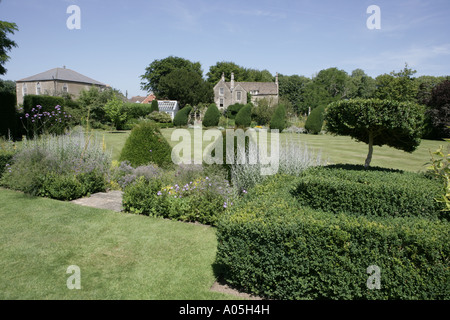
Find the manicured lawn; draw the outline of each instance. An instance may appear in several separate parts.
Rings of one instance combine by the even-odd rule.
[[[321,154],[323,159],[328,161],[331,164],[343,163],[363,165],[368,151],[368,146],[364,143],[357,142],[349,137],[342,136],[322,135],[292,134],[284,133],[280,135],[280,142],[284,144],[286,139],[291,139],[299,143],[304,144],[315,151]],[[374,152],[371,165],[417,172],[418,171],[423,171],[427,168],[424,164],[430,160],[429,150],[433,152],[445,141],[423,140],[418,149],[412,153],[409,153],[385,146],[381,147],[374,147]],[[113,160],[118,160],[123,146],[130,131],[113,132],[97,131],[97,136],[100,140],[104,136],[106,145],[108,150],[112,150]],[[164,136],[173,147],[180,142],[171,140],[171,135],[175,129],[161,129]],[[210,142],[203,142],[203,149],[210,144]],[[189,129],[193,140],[193,129]],[[267,138],[270,139],[270,133]]]
[[[191,224],[90,208],[48,199],[31,197],[14,191],[0,189],[0,299],[145,299],[166,300],[189,299],[234,299],[234,296],[220,294],[209,290],[215,280],[212,266],[216,251],[216,243],[215,229]],[[65,274],[69,265],[76,265],[80,268],[81,278],[81,290],[68,290],[66,283],[71,274]]]
[[[320,135],[294,134],[284,133],[280,135],[280,142],[283,144],[287,140],[291,140],[305,145],[322,155],[322,159],[327,160],[329,164],[347,163],[350,164],[359,164],[363,165],[368,152],[368,144],[357,142],[349,137],[344,136]],[[374,152],[371,166],[378,166],[416,172],[423,171],[427,168],[424,164],[430,160],[430,156],[429,151],[434,152],[440,145],[444,144],[444,141],[423,140],[418,149],[412,153],[409,153],[385,146],[381,147],[374,147]],[[176,129],[163,129],[162,133],[173,147],[179,141],[171,141],[171,134]],[[204,142],[203,147],[204,149],[211,142]],[[193,138],[193,129],[190,129],[191,135]],[[270,151],[270,142],[267,147]],[[268,140],[271,137],[269,133]]]

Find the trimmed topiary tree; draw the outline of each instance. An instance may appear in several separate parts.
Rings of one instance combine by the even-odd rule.
[[[208,127],[213,127],[218,125],[220,118],[221,114],[215,103],[212,103],[208,108],[204,116],[203,122],[203,126]]]
[[[235,125],[240,128],[245,128],[250,127],[252,119],[251,120],[252,107],[249,103],[242,108],[240,110],[237,114],[235,120]]]
[[[286,109],[284,105],[280,104],[275,110],[270,122],[270,130],[277,129],[281,132],[286,128]]]
[[[172,149],[161,133],[159,128],[155,123],[145,122],[134,127],[123,148],[120,157],[119,161],[129,161],[132,166],[135,167],[152,163],[164,168],[169,167],[172,163],[171,153]]]
[[[305,129],[306,129],[308,133],[317,134],[319,134],[322,130],[324,119],[325,106],[320,106],[313,109],[307,119],[305,123]]]
[[[373,150],[373,146],[381,146],[386,145],[407,152],[413,152],[420,145],[424,122],[424,107],[415,103],[375,99],[354,99],[350,100],[342,100],[330,104],[326,110],[325,119],[327,122],[327,131],[337,135],[345,135],[350,136],[356,140],[369,144],[369,151],[365,163],[365,168],[369,167],[372,159]]]
[[[155,98],[155,100],[153,100],[151,104],[150,113],[154,112],[156,112],[154,111],[159,112],[159,109],[158,102]]]
[[[177,112],[173,120],[174,126],[186,126],[188,123],[189,119],[189,115],[192,109],[193,108],[189,105],[186,105],[186,106]]]

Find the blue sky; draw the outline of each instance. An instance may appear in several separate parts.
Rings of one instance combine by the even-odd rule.
[[[241,66],[288,75],[296,74],[310,77],[324,68],[336,67],[349,73],[359,67],[372,77],[403,68],[406,62],[421,75],[450,75],[450,0],[348,0],[344,1],[316,0],[230,0],[226,1],[200,0],[5,0],[0,2],[0,20],[15,22],[20,30],[11,37],[19,46],[8,53],[12,58],[5,66],[9,72],[2,79],[17,80],[57,67],[65,66],[94,79],[108,84],[131,96],[147,94],[140,87],[140,77],[151,62],[172,55],[200,62],[206,76],[210,66],[219,61],[232,61]],[[71,15],[66,12],[69,5],[78,5],[81,11],[81,29],[68,30],[66,22]],[[366,11],[370,5],[378,5],[381,13],[381,29],[368,30],[366,21],[372,15]]]

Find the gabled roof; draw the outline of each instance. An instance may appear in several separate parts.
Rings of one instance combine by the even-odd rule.
[[[178,106],[178,102],[176,101],[169,101],[166,100],[162,101],[158,101],[158,107],[160,111],[174,111],[176,110]]]
[[[55,80],[91,84],[102,86],[106,86],[106,84],[100,82],[85,76],[81,74],[70,69],[62,68],[55,68],[50,70],[16,81],[19,82],[23,82],[46,81],[51,81]]]
[[[156,99],[156,96],[153,94],[151,94],[146,97],[145,98],[142,102],[142,103],[147,104],[151,103],[152,101]]]
[[[235,89],[239,84],[245,91],[249,92],[254,91],[258,91],[260,96],[261,95],[277,95],[278,91],[277,84],[273,82],[235,82]],[[231,83],[229,82],[225,82],[226,86],[230,89],[231,89]]]

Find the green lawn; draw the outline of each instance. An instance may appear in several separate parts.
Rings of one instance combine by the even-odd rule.
[[[202,226],[84,207],[77,205],[48,199],[31,197],[18,192],[0,189],[0,271],[0,299],[144,299],[167,300],[190,299],[231,299],[236,297],[209,291],[215,280],[212,265],[215,258],[216,242],[215,229]],[[81,278],[81,290],[68,290],[66,283],[71,274],[65,274],[69,265],[76,265],[80,268]]]
[[[305,145],[312,149],[316,152],[321,154],[323,159],[328,161],[331,164],[345,163],[352,164],[359,164],[363,165],[368,152],[368,144],[357,142],[349,137],[343,136],[334,136],[326,134],[322,135],[292,134],[284,133],[280,135],[280,142],[284,144],[287,138]],[[430,160],[430,156],[429,151],[434,152],[440,145],[444,144],[444,141],[422,140],[421,144],[415,152],[409,153],[385,146],[381,147],[374,147],[374,152],[371,165],[416,172],[426,170],[424,164]],[[177,144],[177,141],[171,142],[171,134],[176,129],[163,129],[162,133],[171,144],[173,146]],[[202,145],[204,149],[210,142],[207,142]],[[192,136],[193,138],[193,131],[191,128]],[[271,137],[269,133],[268,140]]]
[[[280,135],[280,142],[284,143],[285,139],[292,139],[307,146],[322,155],[322,158],[332,164],[342,163],[357,164],[363,164],[367,155],[368,147],[366,143],[357,142],[349,137],[344,136],[320,135],[294,134],[283,134]],[[439,145],[443,145],[445,141],[423,140],[421,144],[415,152],[409,153],[385,146],[381,147],[374,147],[374,152],[371,165],[404,170],[416,172],[426,170],[424,164],[430,160],[429,150],[433,152],[438,149]],[[97,131],[97,135],[101,140],[104,135],[106,145],[109,150],[112,150],[113,160],[119,160],[120,152],[130,131],[125,131],[114,133],[102,131]],[[164,136],[172,146],[176,145],[179,141],[171,141],[171,135],[175,129],[161,129]],[[204,149],[211,142],[204,142],[203,147]],[[192,138],[194,130],[189,128]],[[269,133],[268,139],[271,138]]]

